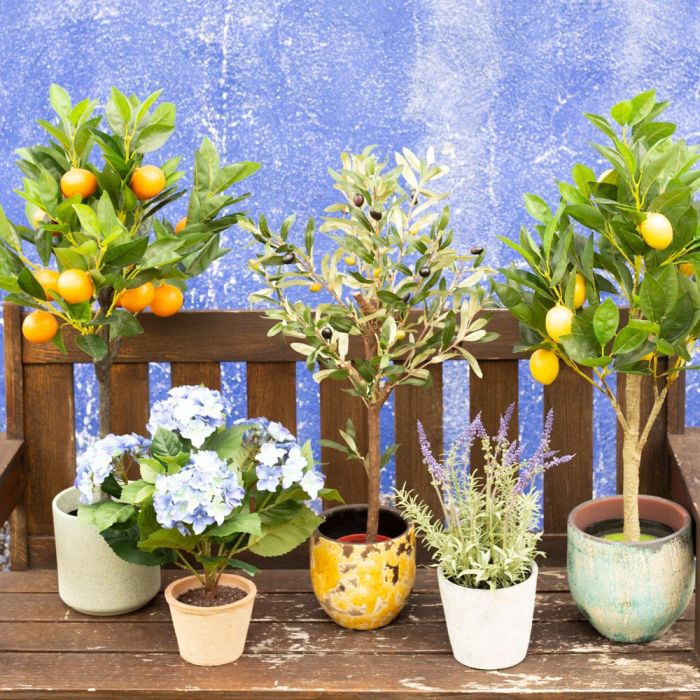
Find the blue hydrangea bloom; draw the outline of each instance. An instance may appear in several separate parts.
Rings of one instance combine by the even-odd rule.
[[[185,385],[171,388],[166,399],[156,402],[152,407],[147,426],[149,433],[154,436],[158,426],[177,433],[182,437],[191,441],[193,447],[200,448],[206,439],[220,427],[224,426],[226,421],[227,405],[219,391],[200,386]]]
[[[202,451],[191,455],[190,462],[179,471],[170,475],[160,475],[156,477],[153,502],[157,520],[164,528],[177,529],[184,534],[201,534],[206,528],[215,523],[220,525],[233,510],[241,505],[245,496],[238,474],[230,470],[225,462],[214,451]]]
[[[80,501],[84,504],[93,504],[101,499],[101,487],[106,478],[113,473],[117,464],[122,464],[127,456],[137,459],[145,453],[150,445],[150,441],[134,433],[124,435],[118,435],[110,434],[88,446],[77,458],[77,467],[74,485],[80,492]]]

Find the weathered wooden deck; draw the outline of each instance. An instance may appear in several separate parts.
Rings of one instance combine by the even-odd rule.
[[[437,697],[507,698],[521,694],[529,698],[597,698],[601,697],[648,698],[700,698],[700,674],[693,649],[694,604],[661,640],[645,645],[621,645],[604,640],[581,617],[568,592],[564,569],[543,567],[540,578],[530,652],[523,663],[508,670],[485,672],[465,668],[452,659],[433,569],[420,569],[414,593],[405,611],[392,625],[374,632],[355,632],[339,628],[319,609],[304,570],[268,570],[255,577],[259,589],[245,653],[235,664],[213,668],[195,667],[180,659],[167,605],[162,595],[138,612],[114,618],[94,618],[72,611],[58,599],[55,570],[37,570],[0,574],[0,697],[59,698],[63,700],[79,697],[112,698],[231,698],[257,700],[272,698]],[[164,583],[181,574],[177,571],[164,571]]]

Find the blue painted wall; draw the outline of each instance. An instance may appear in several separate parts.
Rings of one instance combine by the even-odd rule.
[[[211,136],[227,159],[253,159],[265,165],[252,183],[251,212],[265,211],[274,223],[290,212],[319,214],[333,196],[325,168],[336,164],[338,151],[376,143],[384,153],[406,144],[419,152],[431,145],[452,170],[449,180],[458,245],[486,244],[491,264],[508,262],[510,253],[496,241],[497,234],[512,234],[526,218],[521,203],[522,194],[532,190],[554,197],[554,177],[566,175],[575,159],[592,157],[586,145],[594,131],[580,118],[584,111],[604,111],[617,100],[653,86],[673,103],[670,115],[691,140],[698,140],[699,56],[700,19],[694,2],[636,0],[547,2],[432,0],[341,3],[334,0],[283,1],[269,0],[156,2],[132,0],[91,1],[0,0],[3,44],[0,60],[0,201],[14,219],[21,216],[22,206],[11,190],[21,182],[13,163],[13,149],[41,138],[33,118],[48,116],[47,89],[52,81],[65,85],[74,97],[106,97],[111,85],[143,95],[160,87],[178,106],[178,129],[166,150],[190,155],[203,135]],[[192,308],[242,308],[252,287],[244,265],[245,253],[237,249],[190,287],[186,304]],[[609,412],[598,399],[597,489],[605,493],[613,487],[605,461],[615,445]],[[465,417],[466,387],[457,367],[449,368],[448,435],[453,434]],[[89,397],[78,409],[80,439],[90,434],[95,407],[90,371],[77,373]],[[315,389],[302,371],[302,434],[314,435],[318,428],[312,405]],[[242,411],[241,367],[226,367],[225,383]],[[697,423],[700,416],[699,385],[692,379],[689,390],[689,422]],[[168,380],[163,368],[153,369],[154,392],[161,393]],[[530,435],[538,426],[523,418],[523,433]],[[536,404],[542,397],[534,387],[528,401]],[[176,203],[173,220],[182,215]]]

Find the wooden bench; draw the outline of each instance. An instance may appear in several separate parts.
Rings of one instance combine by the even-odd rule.
[[[179,658],[165,600],[160,596],[143,610],[121,617],[97,619],[71,611],[57,596],[50,504],[53,495],[72,482],[75,459],[74,365],[87,359],[75,350],[63,356],[52,347],[23,344],[20,331],[22,315],[16,306],[4,306],[4,339],[7,395],[7,437],[0,441],[0,524],[11,516],[11,573],[0,573],[0,694],[9,697],[172,697],[305,698],[376,696],[385,698],[432,697],[510,697],[521,693],[531,697],[700,697],[695,601],[664,638],[647,645],[618,645],[601,638],[582,618],[568,593],[565,569],[565,525],[569,509],[592,496],[593,404],[591,387],[567,370],[544,393],[544,408],[554,407],[556,416],[554,448],[577,453],[573,463],[546,474],[544,518],[546,561],[542,567],[530,653],[521,666],[497,672],[472,671],[456,663],[451,656],[433,568],[420,567],[415,592],[405,612],[390,626],[374,632],[353,632],[336,627],[317,606],[308,581],[306,546],[280,559],[267,560],[256,581],[260,589],[245,655],[235,664],[212,669],[190,666]],[[246,362],[248,412],[296,425],[297,355],[278,338],[267,339],[268,322],[255,312],[189,312],[164,320],[144,315],[145,335],[125,342],[113,374],[113,432],[143,431],[149,407],[148,363],[170,362],[173,384],[198,383],[219,387],[222,362]],[[697,521],[700,502],[700,474],[695,468],[700,450],[700,431],[684,428],[684,388],[679,382],[651,437],[642,465],[642,492],[671,496],[687,506]],[[422,419],[433,444],[441,444],[443,432],[442,368],[436,366],[431,389],[405,387],[397,393],[394,407],[396,440],[402,444],[396,459],[397,484],[405,482],[432,500],[415,435],[415,419]],[[475,348],[485,378],[470,382],[468,415],[481,411],[488,429],[494,429],[501,411],[518,398],[518,356],[511,353],[518,326],[507,314],[498,312],[491,323],[501,339]],[[336,429],[352,415],[362,440],[362,407],[335,382],[320,385],[320,421],[322,437],[335,437]],[[332,451],[322,451],[330,485],[339,487],[348,502],[364,501],[364,474]],[[181,572],[163,571],[164,584]]]

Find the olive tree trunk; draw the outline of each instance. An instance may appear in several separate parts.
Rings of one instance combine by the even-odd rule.
[[[370,543],[375,542],[378,532],[380,501],[380,483],[381,461],[380,436],[380,422],[381,404],[372,403],[367,408],[368,448],[367,468],[368,484],[368,508],[366,541]]]

